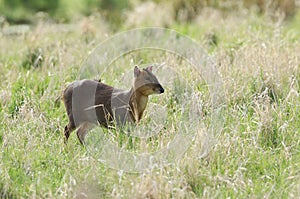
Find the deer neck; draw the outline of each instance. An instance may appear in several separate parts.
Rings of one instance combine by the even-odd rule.
[[[139,122],[139,121],[142,117],[144,111],[147,105],[148,101],[148,96],[144,95],[140,92],[136,90],[132,89],[131,90],[131,94],[132,92],[129,103],[131,109],[132,117],[135,122]]]

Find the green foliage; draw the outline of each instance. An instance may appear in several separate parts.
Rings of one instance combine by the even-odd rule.
[[[20,110],[21,107],[24,103],[26,98],[29,94],[29,90],[25,87],[23,79],[19,79],[14,83],[11,91],[12,93],[11,101],[9,106],[8,107],[8,113],[12,116],[16,116]]]
[[[0,3],[0,9],[1,13],[5,16],[8,22],[15,23],[31,23],[36,21],[35,13],[39,12],[43,12],[48,13],[50,17],[58,21],[68,21],[73,20],[75,16],[82,15],[89,15],[97,11],[101,12],[112,24],[118,26],[123,20],[123,12],[130,8],[130,4],[128,0],[123,1],[109,0],[55,0],[51,1],[45,0],[30,0],[26,1],[18,0],[2,0]]]
[[[32,20],[30,15],[31,15],[37,12],[46,12],[53,16],[57,9],[59,5],[59,0],[50,0],[52,1],[44,0],[37,0],[39,1],[31,0],[26,1],[18,0],[3,0],[2,2],[0,1],[1,6],[0,6],[2,14],[3,12],[4,16],[6,16],[8,21],[15,23],[19,23],[28,22]]]
[[[119,0],[101,0],[99,7],[100,12],[102,13],[111,25],[111,27],[113,30],[117,30],[122,24],[125,20],[125,16],[124,12],[130,9],[131,5],[129,0],[117,1]]]
[[[6,8],[13,9],[19,7],[23,7],[26,9],[33,11],[55,11],[58,5],[58,0],[49,1],[45,0],[32,1],[32,0],[27,1],[17,0],[3,0],[4,5],[8,7]]]
[[[41,67],[42,63],[44,59],[42,49],[40,48],[36,48],[38,49],[35,49],[29,52],[28,53],[26,56],[25,60],[23,61],[22,66],[24,69],[28,69]]]

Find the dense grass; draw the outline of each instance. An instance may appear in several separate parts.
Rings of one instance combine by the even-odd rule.
[[[176,166],[166,167],[141,174],[130,174],[108,168],[90,156],[86,149],[79,144],[75,135],[71,135],[68,145],[63,144],[63,129],[67,122],[67,118],[63,105],[57,100],[65,86],[70,82],[75,80],[82,62],[97,44],[112,34],[105,23],[93,18],[84,19],[68,31],[54,30],[55,26],[46,23],[38,25],[24,35],[1,35],[0,40],[1,45],[0,54],[0,141],[1,145],[0,178],[0,198],[7,198],[178,198],[300,198],[300,132],[299,93],[300,75],[299,66],[300,38],[299,13],[289,21],[284,21],[254,14],[250,11],[224,16],[220,11],[208,9],[190,24],[173,23],[170,27],[190,36],[206,48],[217,64],[220,75],[223,79],[225,96],[224,102],[226,106],[224,113],[225,121],[223,129],[213,149],[205,159],[199,157],[204,146],[202,134],[197,135],[192,145]],[[130,67],[130,57],[125,57],[122,63],[129,64],[100,77],[106,82],[117,85],[118,71],[127,71]],[[182,75],[190,80],[203,96],[209,96],[204,84],[183,70]],[[158,146],[160,142],[167,142],[170,137],[161,135],[160,139],[148,141],[152,147]],[[164,99],[170,109],[174,99],[171,94],[166,93]],[[135,63],[147,59],[144,54],[132,57]],[[178,117],[170,112],[173,124],[177,122]],[[166,56],[159,59],[176,60],[171,56]],[[153,97],[154,102],[160,99]],[[126,139],[118,136],[113,138]],[[207,100],[204,105],[209,106]]]

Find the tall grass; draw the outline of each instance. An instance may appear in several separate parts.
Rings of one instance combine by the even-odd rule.
[[[230,198],[300,198],[300,159],[299,70],[299,34],[300,28],[298,23],[299,13],[295,17],[295,21],[286,22],[278,21],[250,12],[225,16],[220,20],[215,20],[222,16],[217,10],[208,10],[198,15],[193,24],[184,24],[173,23],[170,27],[186,34],[195,39],[206,48],[217,64],[220,75],[224,83],[225,124],[216,144],[205,159],[200,157],[204,138],[200,128],[191,146],[176,166],[166,167],[139,174],[131,174],[108,168],[89,155],[86,149],[80,145],[74,133],[70,138],[68,145],[63,144],[63,129],[67,122],[67,118],[63,105],[56,100],[66,85],[75,79],[82,62],[99,42],[104,40],[109,30],[99,28],[98,21],[90,18],[83,23],[75,23],[76,28],[68,31],[52,31],[56,26],[41,24],[24,35],[1,36],[0,63],[0,128],[1,158],[0,165],[0,198]],[[103,80],[113,84],[118,84],[113,80],[119,77],[115,73],[103,74]],[[208,91],[200,86],[199,90],[205,95],[209,95]],[[214,35],[216,42],[210,43],[210,35]],[[165,95],[168,101],[174,100],[171,95]],[[178,122],[175,114],[171,122]],[[192,74],[189,79],[194,82]],[[167,140],[167,135],[161,139]]]

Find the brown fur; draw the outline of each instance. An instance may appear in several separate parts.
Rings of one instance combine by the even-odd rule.
[[[141,70],[136,66],[134,69],[134,82],[132,88],[128,91],[118,89],[97,81],[91,80],[82,80],[74,82],[67,87],[64,91],[63,96],[64,105],[65,105],[69,121],[65,128],[65,141],[66,143],[72,131],[78,128],[77,133],[79,140],[83,145],[84,139],[87,133],[95,124],[99,124],[107,128],[114,124],[115,121],[117,125],[123,125],[127,123],[139,122],[147,105],[149,95],[154,94],[159,94],[164,92],[164,90],[152,72],[152,66],[145,69]]]

